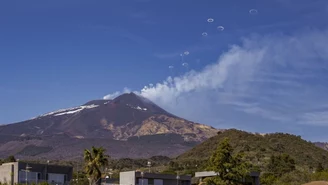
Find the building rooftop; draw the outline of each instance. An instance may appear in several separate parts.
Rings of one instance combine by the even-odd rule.
[[[197,172],[195,173],[195,177],[209,177],[218,175],[219,174],[213,171],[203,171],[201,172]],[[249,176],[254,177],[259,177],[260,173],[258,172],[251,172],[250,171]]]
[[[144,172],[143,177],[145,178],[162,179],[167,179],[171,180],[173,179],[177,179],[177,174],[173,175],[174,174],[168,174],[152,173]],[[191,175],[179,175],[179,180],[188,180],[190,181],[192,177]],[[139,172],[135,171],[135,177],[138,178],[142,178],[142,172]],[[120,172],[123,173],[131,173],[131,171],[126,171],[128,172]]]

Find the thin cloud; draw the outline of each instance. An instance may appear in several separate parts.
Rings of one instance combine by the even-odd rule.
[[[302,124],[310,125],[321,126],[328,126],[328,111],[323,111],[319,112],[312,112],[304,113],[299,119],[299,123]]]
[[[262,117],[277,121],[286,122],[286,121],[290,121],[290,118],[287,116],[281,113],[279,113],[275,111],[267,110],[257,106],[251,106],[253,107],[248,107],[240,109],[240,110],[250,114],[254,114],[258,116],[262,116]]]
[[[120,33],[121,36],[130,40],[139,44],[140,45],[146,46],[149,45],[147,46],[151,45],[151,42],[148,40],[140,36],[130,32],[126,30],[122,30]]]

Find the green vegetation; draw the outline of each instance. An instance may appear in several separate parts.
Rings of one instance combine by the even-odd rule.
[[[5,159],[1,160],[0,158],[0,165],[3,163],[12,162],[16,162],[16,160],[14,156],[11,155],[9,156]]]
[[[328,152],[316,146],[312,143],[301,139],[301,137],[289,134],[277,133],[264,135],[247,133],[247,132],[246,132],[233,129],[218,133],[218,135],[211,138],[187,152],[183,154],[176,159],[177,162],[182,161],[190,161],[203,159],[206,161],[224,138],[229,138],[230,143],[236,153],[243,152],[245,156],[251,163],[256,164],[263,170],[264,170],[269,161],[271,156],[276,156],[282,154],[287,154],[295,161],[297,168],[302,168],[305,170],[314,169],[320,162],[325,169],[328,167]]]
[[[236,153],[238,154],[233,155],[233,150],[234,150],[229,143],[229,141],[226,137],[219,145],[208,161],[207,170],[216,172],[218,174],[217,177],[207,179],[207,182],[212,184],[221,185],[230,185],[239,184],[239,182],[242,182],[249,172],[251,165],[244,161],[243,156],[241,153]]]
[[[316,147],[311,143],[300,139],[300,137],[287,134],[273,134],[265,136],[255,135],[240,131],[234,130],[229,130],[224,134],[230,133],[232,137],[223,137],[221,133],[207,141],[175,159],[170,160],[169,158],[162,156],[158,156],[147,159],[124,159],[110,160],[109,167],[114,169],[115,176],[118,176],[119,171],[140,169],[146,171],[146,167],[147,161],[152,161],[152,171],[157,168],[161,173],[177,174],[193,174],[197,171],[210,170],[216,171],[219,175],[214,178],[208,178],[204,181],[208,184],[222,185],[227,184],[236,185],[248,178],[247,174],[252,171],[257,171],[261,172],[261,185],[298,185],[313,181],[328,180],[328,170],[325,164],[325,157],[317,157],[320,156],[326,156],[328,152]],[[292,151],[298,151],[299,153],[288,152],[287,148]],[[312,150],[311,154],[307,156],[308,150]],[[299,162],[304,158],[308,159],[304,162]],[[203,145],[211,149],[206,150]],[[301,155],[305,152],[305,157]],[[197,156],[198,154],[205,157]]]
[[[31,145],[27,145],[29,146],[23,147],[25,148],[18,153],[20,155],[30,156],[34,156],[44,153],[50,152],[52,149],[52,147],[46,147]]]
[[[316,180],[328,180],[328,152],[318,147],[311,143],[301,139],[301,137],[288,134],[279,133],[264,135],[247,133],[246,132],[233,129],[223,132],[219,132],[217,136],[213,137],[180,156],[174,160],[175,165],[169,167],[172,171],[181,169],[175,167],[185,163],[196,163],[201,166],[201,170],[206,169],[207,162],[213,163],[213,161],[210,157],[218,154],[220,150],[222,156],[225,153],[219,148],[226,144],[226,148],[225,152],[232,153],[229,160],[233,162],[233,156],[237,156],[243,154],[242,160],[249,162],[252,166],[248,166],[248,170],[261,172],[261,184],[264,185],[297,185]],[[231,149],[227,144],[225,138],[229,138]],[[238,175],[239,172],[234,172],[234,176]],[[221,170],[224,169],[221,164]],[[218,180],[216,184],[220,184]],[[183,173],[187,172],[183,170]],[[214,170],[218,171],[219,169]]]
[[[167,166],[171,160],[171,158],[164,156],[154,156],[148,159],[135,159],[127,158],[115,159],[111,160],[109,166],[114,169],[117,169],[121,171],[129,170],[142,169],[147,167],[147,163],[148,161],[151,162],[153,168],[151,169],[154,170],[155,170],[160,167]]]
[[[31,185],[51,185],[49,183],[43,182],[41,183],[37,183],[39,184],[34,183],[29,184]],[[11,185],[11,183],[1,183],[0,181],[0,185]],[[15,185],[27,185],[24,183],[15,183]],[[86,183],[85,185],[87,185]]]
[[[211,170],[219,173],[218,177],[206,179],[205,183],[218,185],[225,184],[237,184],[247,178],[247,174],[252,171],[257,171],[261,173],[261,185],[299,185],[313,181],[328,181],[328,152],[318,147],[311,143],[301,139],[301,137],[288,134],[279,133],[264,135],[249,133],[233,129],[223,132],[219,132],[218,135],[211,138],[187,152],[174,159],[163,156],[155,156],[148,159],[131,159],[127,158],[117,159],[111,159],[105,155],[105,150],[102,148],[91,147],[93,149],[84,151],[84,161],[52,161],[52,164],[70,165],[74,167],[73,179],[80,179],[71,183],[75,185],[85,185],[89,184],[88,177],[92,179],[93,183],[100,183],[99,179],[104,177],[109,174],[107,169],[111,169],[112,179],[118,178],[120,171],[137,170],[148,171],[147,164],[148,160],[152,163],[151,170],[152,172],[172,174],[193,174],[198,171]],[[14,156],[10,156],[0,162],[8,162],[16,160]]]
[[[108,160],[109,156],[106,156],[105,153],[105,149],[101,147],[97,148],[96,147],[92,147],[91,150],[86,149],[85,148],[84,153],[85,171],[88,177],[95,183],[99,185],[101,184],[101,180],[103,168],[108,166]]]
[[[296,171],[295,161],[287,154],[280,154],[276,156],[272,155],[269,162],[266,167],[266,170],[262,175],[261,181],[263,185],[270,185],[275,183],[279,178],[284,181],[287,181],[282,179],[286,178],[289,179],[292,177],[296,174],[300,174],[302,172],[300,171]],[[302,173],[303,177],[306,177],[306,174]],[[288,174],[287,176],[284,174]]]

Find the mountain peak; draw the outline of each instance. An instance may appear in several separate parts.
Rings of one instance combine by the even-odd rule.
[[[156,104],[154,103],[150,100],[144,97],[131,92],[132,93],[126,93],[121,95],[117,97],[113,100],[114,103],[122,105],[126,105],[132,108],[143,110],[146,110],[155,114],[164,114],[169,116],[176,117],[176,116],[166,111]]]
[[[155,104],[146,98],[143,97],[131,92],[132,93],[125,93],[119,96],[114,99],[113,100],[114,103],[121,104],[127,104],[135,106],[156,106]]]
[[[9,153],[15,155],[19,151],[24,154],[26,150],[40,151],[34,147],[47,147],[52,152],[47,152],[39,153],[37,157],[44,157],[51,158],[60,156],[65,157],[76,157],[76,153],[87,146],[91,142],[98,144],[103,143],[109,148],[109,146],[125,146],[128,148],[121,148],[115,155],[125,156],[128,155],[140,157],[145,155],[150,151],[160,154],[164,151],[170,154],[177,153],[176,146],[182,144],[185,151],[191,143],[197,143],[203,141],[217,133],[217,129],[180,118],[169,113],[146,98],[141,96],[137,93],[125,93],[112,100],[92,100],[83,105],[50,112],[29,120],[0,127],[0,157]],[[134,147],[136,141],[141,143],[151,147],[142,153],[136,153],[133,151],[142,151]],[[161,138],[175,138],[168,143]],[[73,151],[62,156],[63,151],[69,150]],[[8,146],[16,145],[9,152]],[[151,145],[148,141],[155,142]],[[29,140],[25,142],[21,142],[21,140]],[[53,149],[47,146],[55,146]],[[188,146],[183,146],[185,142]],[[168,151],[167,148],[173,148]]]
[[[115,98],[114,97],[114,102],[115,100],[126,99],[139,99],[139,96],[132,92],[128,93],[124,93],[120,95]]]
[[[83,105],[83,106],[90,105],[101,105],[109,101],[112,101],[110,100],[92,100],[84,104]]]

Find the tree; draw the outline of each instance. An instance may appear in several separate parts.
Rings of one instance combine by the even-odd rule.
[[[276,184],[274,183],[278,180],[276,176],[270,173],[265,173],[261,175],[260,181],[261,183],[259,184],[264,185],[271,185]]]
[[[217,184],[215,185],[224,184],[237,184],[243,180],[247,175],[248,174],[250,165],[247,163],[243,161],[243,157],[242,153],[238,153],[234,155],[233,154],[233,149],[231,145],[230,146],[229,141],[226,137],[219,145],[218,147],[210,158],[209,161],[207,169],[213,171],[215,171],[218,175],[215,177],[207,180],[212,184]]]
[[[283,184],[282,180],[283,181],[288,183],[287,184],[293,180],[293,176],[296,174],[295,169],[296,169],[295,165],[295,161],[287,154],[280,154],[276,156],[274,155],[270,156],[270,160],[266,168],[266,172],[261,175],[261,184],[266,185],[279,184]],[[280,180],[281,177],[281,181],[278,180]]]
[[[316,172],[323,172],[324,170],[324,166],[323,168],[322,163],[318,163],[317,167],[316,168]]]
[[[14,156],[11,155],[7,157],[4,161],[5,162],[16,162],[16,160]]]
[[[301,171],[295,170],[293,171],[285,174],[277,180],[274,184],[281,185],[297,185],[304,184],[311,181],[311,174],[305,171]]]
[[[100,185],[101,183],[101,181],[102,169],[108,165],[109,160],[109,156],[105,155],[105,149],[101,147],[97,148],[93,146],[91,149],[91,150],[86,149],[85,148],[84,153],[85,171],[87,175],[90,179],[93,184],[97,184]]]
[[[268,172],[273,174],[278,177],[280,177],[285,174],[293,171],[296,169],[295,164],[295,160],[291,158],[288,154],[281,154],[276,156],[272,155],[270,158],[269,164],[267,166],[267,170]]]

